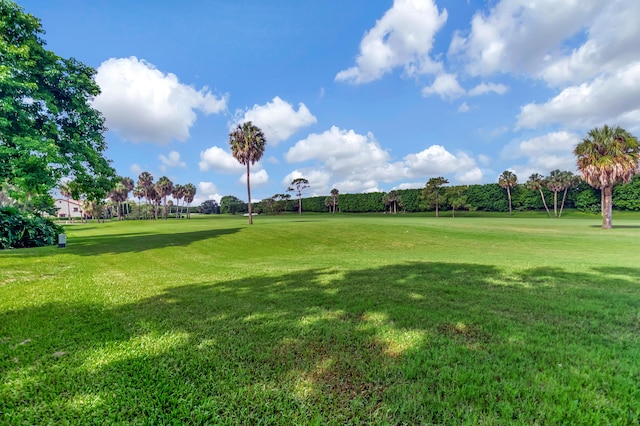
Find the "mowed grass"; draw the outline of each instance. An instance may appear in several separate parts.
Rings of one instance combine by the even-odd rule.
[[[317,215],[258,217],[250,227],[244,217],[214,216],[178,221],[131,221],[67,226],[68,248],[51,247],[0,252],[0,424],[622,424],[640,424],[640,220],[631,216],[614,220],[615,230],[601,231],[599,217],[563,219],[462,217],[454,219],[407,215]]]

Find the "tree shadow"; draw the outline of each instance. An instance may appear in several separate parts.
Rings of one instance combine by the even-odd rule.
[[[186,246],[195,242],[237,233],[242,228],[227,228],[187,232],[150,233],[138,232],[113,234],[94,236],[85,236],[68,238],[64,250],[69,253],[82,256],[93,256],[108,253],[116,254],[127,253],[134,253],[166,247]],[[10,252],[10,256],[21,257],[30,257],[34,254],[22,249]],[[50,247],[38,249],[54,249]]]
[[[414,262],[350,271],[329,268],[296,271],[286,274],[252,276],[236,280],[194,283],[168,288],[158,295],[123,305],[57,302],[3,312],[0,339],[0,410],[14,423],[32,423],[35,418],[51,422],[202,423],[277,423],[384,424],[447,423],[456,421],[550,423],[590,412],[597,401],[610,404],[606,410],[632,410],[634,396],[615,383],[634,380],[633,348],[639,344],[631,316],[640,302],[638,293],[617,294],[617,310],[601,312],[608,287],[630,285],[605,269],[587,273],[572,273],[559,268],[535,268],[513,275],[491,265],[430,262]],[[605,375],[614,383],[591,400],[592,383]],[[612,370],[595,371],[593,356],[610,357]],[[587,402],[571,411],[566,409],[566,402],[579,398]],[[559,412],[564,418],[544,417]],[[515,415],[512,407],[522,407]]]

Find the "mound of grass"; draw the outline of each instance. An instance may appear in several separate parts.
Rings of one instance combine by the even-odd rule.
[[[407,215],[257,217],[252,227],[241,217],[207,217],[178,221],[131,221],[68,226],[68,247],[27,249],[0,253],[0,421],[7,424],[118,423],[149,424],[449,424],[454,423],[515,424],[637,424],[640,420],[640,323],[640,269],[632,253],[640,235],[638,221],[615,220],[616,230],[602,231],[597,216],[591,220],[520,218],[429,218]]]

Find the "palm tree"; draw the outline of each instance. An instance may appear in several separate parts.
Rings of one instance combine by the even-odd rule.
[[[626,183],[637,173],[640,160],[640,149],[637,138],[619,126],[610,127],[605,125],[601,128],[597,127],[589,131],[586,137],[574,148],[574,153],[577,157],[577,165],[584,180],[590,185],[601,190],[601,208],[603,220],[602,229],[612,229],[612,191],[614,186],[619,183]]]
[[[401,203],[401,198],[397,191],[393,190],[383,196],[383,202],[385,206],[389,206],[389,213],[391,213],[396,214],[399,203]]]
[[[143,171],[139,176],[137,184],[142,188],[144,192],[144,196],[148,207],[147,210],[149,210],[149,207],[152,200],[151,196],[152,194],[152,189],[154,184],[153,182],[154,178],[149,172]],[[145,212],[145,219],[147,218],[146,216],[147,212]]]
[[[261,129],[254,125],[249,121],[236,127],[229,135],[229,142],[232,154],[241,165],[246,165],[247,173],[248,209],[249,224],[253,223],[252,217],[250,183],[250,165],[260,160],[264,152],[267,141]]]
[[[196,188],[193,184],[189,183],[187,183],[187,184],[183,186],[184,194],[184,199],[187,206],[187,219],[190,219],[190,206],[191,202],[193,202],[196,192]]]
[[[428,201],[431,205],[435,205],[435,209],[436,217],[439,217],[439,203],[440,189],[444,184],[448,184],[450,182],[443,177],[430,178],[422,192],[422,197]]]
[[[554,196],[553,200],[554,202],[554,217],[558,218],[558,207],[557,209],[558,201],[558,193],[565,188],[565,177],[562,172],[558,169],[557,169],[550,172],[549,176],[545,180],[545,184],[548,189],[553,192]]]
[[[171,195],[174,186],[172,181],[166,176],[161,176],[156,183],[156,191],[161,199],[162,198],[164,208],[163,211],[163,219],[166,220],[168,215],[167,208],[167,196]]]
[[[533,173],[529,178],[525,185],[528,189],[535,191],[539,191],[544,207],[548,214],[549,218],[551,218],[550,212],[545,199],[542,189],[544,186],[544,177],[537,173]]]
[[[506,170],[499,176],[498,181],[499,185],[507,190],[508,199],[509,205],[509,209],[510,217],[512,214],[512,207],[511,190],[517,183],[517,178],[516,174],[508,170]]]
[[[298,198],[298,210],[299,216],[302,212],[301,204],[302,192],[303,190],[310,187],[309,182],[306,178],[296,178],[291,182],[291,186],[287,190],[288,192],[295,191],[296,195]]]
[[[175,184],[172,193],[173,198],[176,200],[176,218],[181,218],[180,209],[180,202],[184,197],[184,186],[179,184]]]
[[[332,213],[335,214],[336,210],[336,206],[338,205],[339,199],[339,193],[338,189],[334,188],[333,188],[330,193],[331,193],[332,209]]]
[[[567,194],[568,190],[572,187],[576,186],[580,184],[581,180],[580,176],[574,175],[569,171],[565,171],[563,180],[564,182],[564,191],[560,209],[559,216],[557,217],[561,217]]]
[[[138,185],[138,186],[134,187],[133,192],[133,196],[138,199],[138,218],[140,221],[141,217],[141,200],[144,196],[145,195],[144,190],[142,187]]]

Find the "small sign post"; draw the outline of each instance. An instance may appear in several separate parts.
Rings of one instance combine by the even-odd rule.
[[[66,246],[66,234],[59,234],[58,237],[58,248],[65,248]]]

